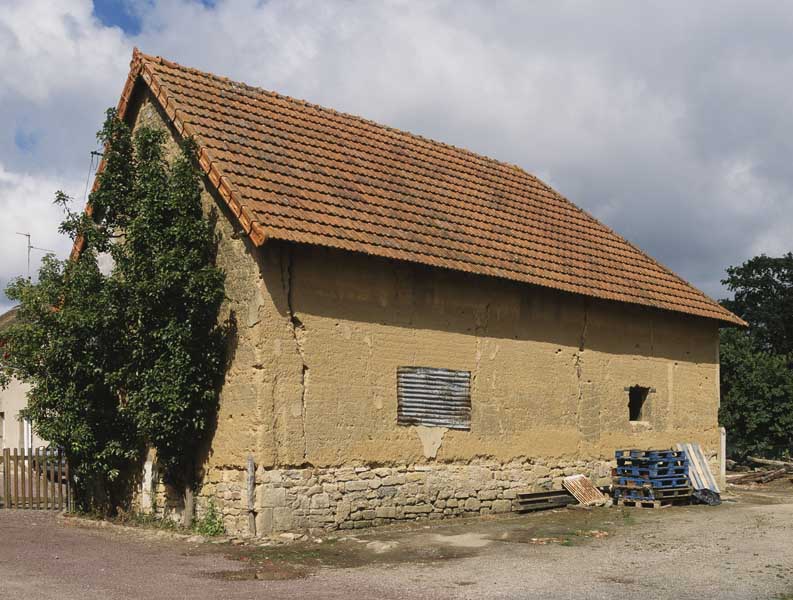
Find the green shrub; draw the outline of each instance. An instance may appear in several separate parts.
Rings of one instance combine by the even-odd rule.
[[[224,534],[225,530],[222,519],[222,516],[215,506],[214,502],[210,499],[203,517],[197,520],[193,529],[199,534],[208,537],[216,537]]]

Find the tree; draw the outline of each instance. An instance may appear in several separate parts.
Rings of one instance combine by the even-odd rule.
[[[110,308],[106,281],[98,269],[95,252],[87,250],[75,262],[61,262],[47,255],[39,272],[39,282],[34,284],[25,279],[16,279],[6,290],[8,297],[19,303],[17,322],[2,334],[4,348],[1,378],[5,384],[12,375],[32,385],[28,398],[27,417],[33,419],[38,435],[64,448],[76,481],[76,503],[83,509],[104,510],[119,503],[124,493],[122,476],[143,446],[129,415],[122,410],[118,398],[105,376],[116,368],[116,313]]]
[[[734,293],[734,299],[721,301],[723,305],[745,319],[749,325],[748,330],[724,329],[721,333],[721,398],[720,421],[728,428],[729,453],[738,458],[753,454],[775,457],[789,456],[793,447],[793,253],[777,258],[762,255],[751,259],[740,266],[727,268],[728,277],[722,282]]]
[[[720,420],[729,432],[730,454],[739,458],[749,455],[756,455],[774,458],[788,457],[793,447],[793,373],[790,356],[777,354],[758,346],[751,333],[734,329],[722,330],[721,341],[721,397]]]
[[[793,253],[789,253],[781,257],[757,256],[737,267],[728,267],[727,272],[728,276],[723,282],[734,295],[733,300],[723,300],[722,304],[749,323],[752,336],[761,347],[778,354],[788,354],[793,352]]]
[[[154,447],[167,481],[189,493],[196,480],[195,457],[216,409],[218,381],[223,372],[224,328],[218,325],[219,308],[224,298],[224,275],[215,265],[213,228],[202,213],[200,180],[193,143],[188,140],[170,164],[165,157],[166,132],[141,126],[134,136],[112,109],[98,137],[104,144],[105,169],[98,175],[99,187],[90,195],[90,214],[68,211],[60,230],[85,245],[76,259],[63,262],[47,257],[36,284],[19,278],[8,287],[8,296],[20,302],[19,319],[6,335],[6,352],[0,368],[6,378],[12,375],[31,383],[28,411],[39,433],[64,447],[87,492],[89,479],[107,485],[128,469],[146,444]],[[108,254],[114,264],[111,274],[103,275],[98,266],[98,256]],[[59,192],[57,201],[66,207],[67,199]]]

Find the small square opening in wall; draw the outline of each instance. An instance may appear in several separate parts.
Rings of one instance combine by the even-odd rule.
[[[641,421],[646,420],[647,399],[651,388],[636,385],[629,388],[629,401],[628,405],[629,411],[629,421]]]

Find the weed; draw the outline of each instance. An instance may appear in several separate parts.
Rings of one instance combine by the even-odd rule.
[[[117,523],[129,526],[142,527],[173,531],[180,530],[180,524],[171,519],[159,517],[153,514],[149,514],[137,512],[125,512],[119,514],[115,520]]]
[[[202,518],[195,521],[194,530],[199,534],[208,537],[216,537],[224,534],[225,530],[221,515],[217,509],[213,501],[210,499],[207,505],[206,511]]]

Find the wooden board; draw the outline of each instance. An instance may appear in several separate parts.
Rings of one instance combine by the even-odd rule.
[[[562,481],[563,487],[569,491],[579,502],[582,506],[599,506],[605,504],[606,498],[592,483],[589,478],[581,474],[565,477]]]
[[[696,443],[678,443],[677,448],[686,452],[689,459],[689,477],[692,487],[696,490],[707,489],[719,494],[720,490],[712,473],[706,458],[700,444]]]
[[[518,492],[515,504],[514,511],[520,513],[558,508],[562,508],[570,504],[574,504],[578,501],[566,490],[556,490],[550,491],[533,493],[529,492]]]

